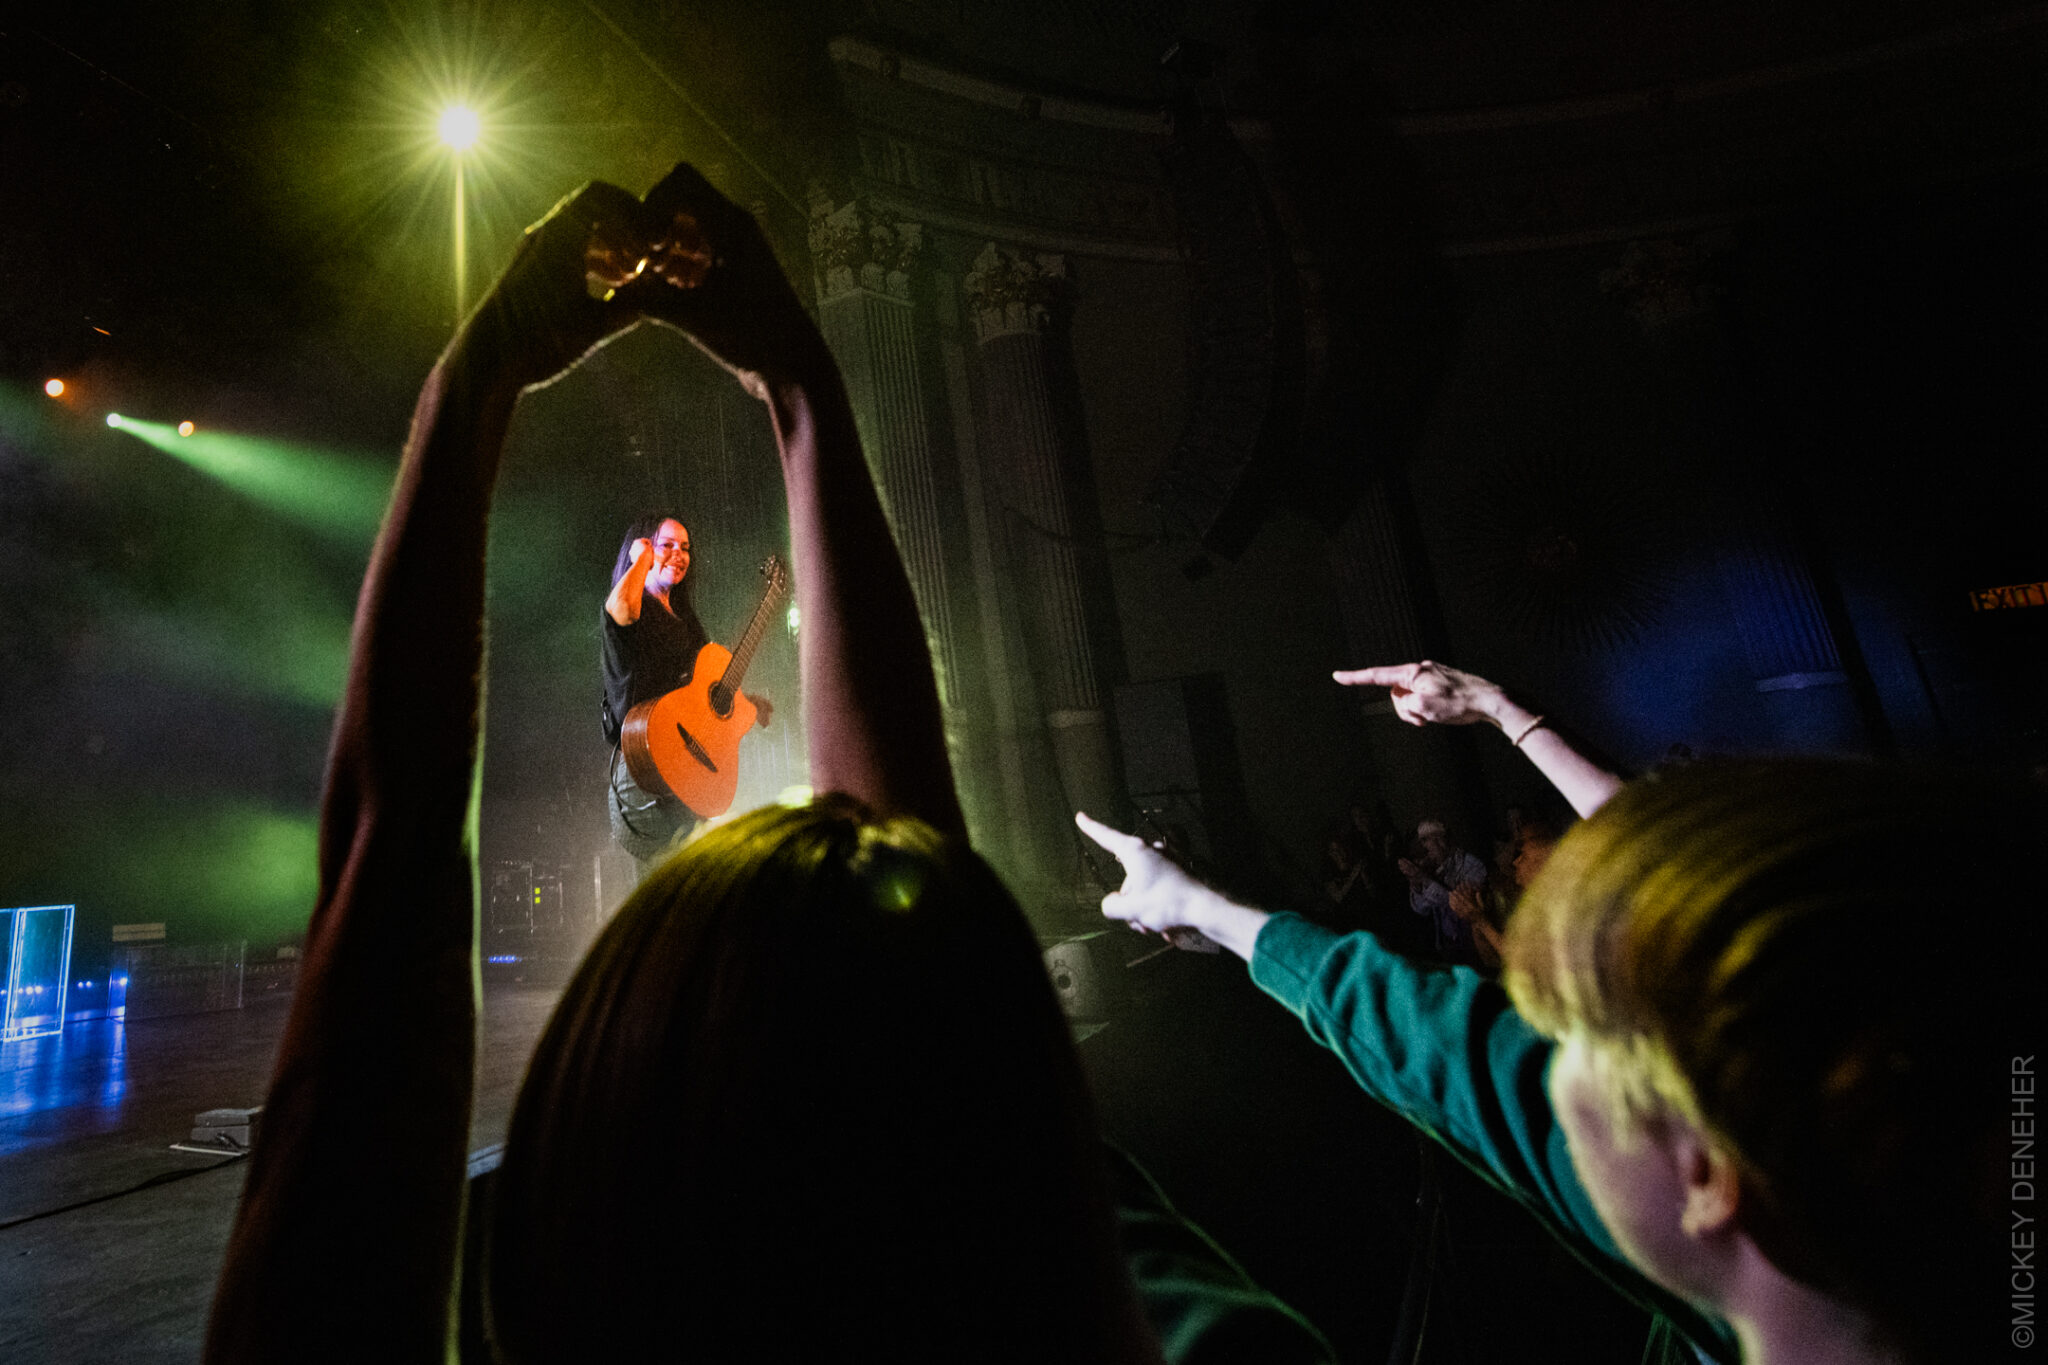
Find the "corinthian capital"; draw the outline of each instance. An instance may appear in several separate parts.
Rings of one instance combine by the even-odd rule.
[[[922,224],[901,220],[856,199],[836,207],[824,196],[812,197],[809,240],[821,300],[829,300],[861,289],[906,300],[910,297],[909,272],[922,248]]]
[[[980,253],[963,281],[966,297],[981,341],[1008,334],[1042,330],[1047,324],[1055,307],[1066,298],[1071,284],[1064,255],[1013,251],[989,242]]]
[[[1726,234],[1702,234],[1690,237],[1641,240],[1629,243],[1617,266],[1602,272],[1598,280],[1602,291],[1619,297],[1635,321],[1648,333],[1712,312],[1726,290],[1718,277],[1718,258],[1728,249]]]

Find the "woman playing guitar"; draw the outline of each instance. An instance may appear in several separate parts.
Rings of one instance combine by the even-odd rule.
[[[613,747],[609,779],[609,811],[613,837],[636,860],[641,879],[698,824],[698,815],[672,793],[645,788],[635,778],[620,748],[622,727],[630,710],[690,680],[700,651],[709,640],[690,597],[691,534],[679,518],[662,510],[641,515],[626,530],[613,571],[613,584],[600,617],[604,692],[602,722],[606,739]],[[773,707],[763,698],[751,697],[765,726]]]
[[[613,584],[600,618],[604,694],[602,720],[606,741],[612,745],[609,782],[610,824],[615,841],[635,859],[642,877],[695,826],[697,817],[672,795],[648,791],[635,781],[619,750],[623,720],[632,706],[672,689],[691,672],[699,650],[710,639],[695,611],[690,592],[691,539],[687,527],[664,511],[639,516],[627,529],[613,571]]]

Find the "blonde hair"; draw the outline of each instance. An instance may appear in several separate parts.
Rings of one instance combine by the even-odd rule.
[[[2009,855],[2040,846],[2047,825],[2038,791],[1981,776],[1839,759],[1705,761],[1636,782],[1565,836],[1526,893],[1507,931],[1504,980],[1520,1011],[1546,1034],[1581,1037],[1610,1055],[1617,1102],[1639,1115],[1662,1104],[1682,1114],[1727,1149],[1743,1176],[1746,1228],[1779,1268],[1864,1309],[1910,1351],[1930,1360],[1972,1322],[1955,1258],[1928,1254],[1992,1232],[1980,1222],[1996,1118],[1982,1066],[2004,1066],[2025,984],[2018,943],[1994,929],[2014,898]],[[1990,953],[1971,952],[1957,928],[1994,939]]]

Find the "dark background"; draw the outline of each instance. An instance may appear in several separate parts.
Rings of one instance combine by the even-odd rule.
[[[2048,607],[1972,612],[1972,592],[2048,579],[2039,420],[2048,155],[2041,90],[2048,6],[1995,3],[1566,3],[1562,0],[930,3],[268,4],[226,2],[11,11],[0,41],[0,905],[77,902],[80,971],[97,970],[113,923],[166,922],[172,942],[289,940],[311,905],[314,803],[368,533],[327,530],[104,424],[107,411],[249,437],[316,487],[337,468],[388,480],[417,386],[455,321],[451,163],[431,137],[440,104],[463,91],[485,112],[485,140],[468,163],[467,294],[476,298],[522,225],[592,176],[642,191],[682,157],[759,215],[793,279],[818,283],[807,241],[813,202],[873,201],[927,230],[913,295],[962,641],[1000,638],[1017,606],[966,571],[978,455],[969,393],[983,383],[961,281],[990,240],[1064,254],[1072,283],[1055,350],[1104,688],[1200,674],[1221,677],[1237,796],[1235,874],[1273,898],[1309,897],[1326,827],[1351,799],[1385,800],[1402,822],[1437,813],[1482,854],[1507,801],[1545,802],[1535,776],[1492,735],[1411,734],[1327,682],[1328,669],[1425,653],[1499,678],[1628,771],[1691,751],[1809,750],[2047,761]],[[484,857],[550,866],[590,909],[618,893],[604,853],[594,616],[624,521],[643,506],[675,505],[695,531],[699,609],[730,640],[754,600],[753,563],[786,540],[765,420],[678,336],[643,330],[520,409],[494,531]],[[978,835],[1048,933],[1074,926],[1099,876],[1067,842],[1042,730],[984,733],[998,696],[1029,712],[1031,672],[963,646],[963,783]],[[1169,479],[1190,436],[1244,420],[1212,401],[1232,298],[1277,309],[1246,355],[1280,364],[1255,445],[1196,496]],[[803,780],[798,706],[750,748],[747,801]],[[1193,192],[1173,179],[1174,136],[1204,120],[1242,175]],[[1134,1025],[1120,1044],[1127,1107],[1179,1051]],[[1229,212],[1263,203],[1262,254],[1232,265]],[[798,702],[787,639],[762,650],[759,685]],[[1008,743],[1025,786],[998,788],[989,756]],[[1189,1147],[1161,1151],[1197,1185],[1216,1176]],[[1372,1197],[1398,1209],[1410,1184],[1401,1166]],[[1344,1152],[1303,1161],[1308,1198]],[[1132,1125],[1172,1132],[1171,1106]]]

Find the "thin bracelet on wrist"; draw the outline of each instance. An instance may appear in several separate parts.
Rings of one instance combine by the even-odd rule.
[[[1544,727],[1546,723],[1545,715],[1537,714],[1511,741],[1511,746],[1519,749],[1527,738],[1537,730]]]

